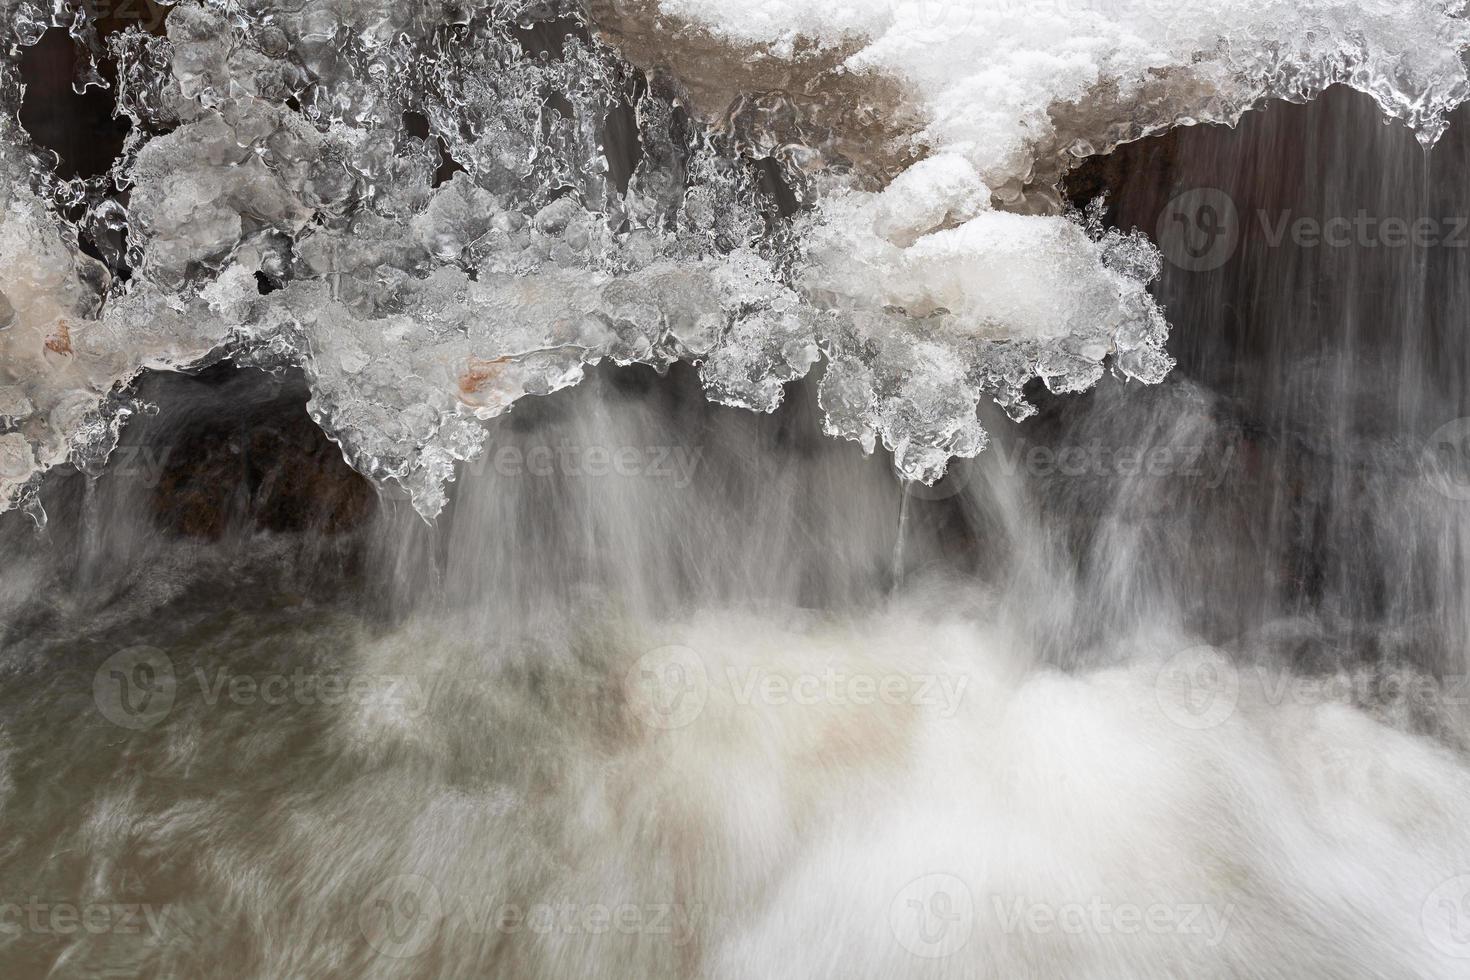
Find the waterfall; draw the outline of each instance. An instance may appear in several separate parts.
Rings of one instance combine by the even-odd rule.
[[[1436,0],[1191,5],[1089,0],[715,4],[706,0],[390,5],[367,0],[87,7],[10,2],[0,83],[0,975],[10,977],[634,978],[1459,978],[1470,972],[1470,395],[1470,209],[1465,20]]]

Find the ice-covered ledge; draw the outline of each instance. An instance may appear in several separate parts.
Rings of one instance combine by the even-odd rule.
[[[935,480],[950,457],[976,455],[987,442],[974,409],[986,397],[1025,417],[1021,386],[1039,376],[1059,392],[1088,388],[1109,365],[1131,378],[1155,382],[1168,371],[1165,319],[1145,289],[1159,267],[1151,244],[1048,209],[1047,180],[1067,159],[1181,121],[1232,119],[1263,97],[1307,98],[1334,81],[1354,85],[1432,140],[1465,92],[1465,23],[1434,2],[1167,5],[1155,0],[1068,9],[989,3],[732,4],[670,0],[658,11],[769,63],[789,54],[846,85],[879,91],[894,120],[877,141],[833,115],[821,146],[805,146],[800,117],[771,112],[761,132],[720,135],[689,119],[667,88],[647,85],[612,48],[568,34],[559,57],[528,57],[520,39],[542,18],[573,13],[519,2],[469,6],[311,1],[248,14],[194,1],[171,8],[163,38],[132,31],[100,39],[79,12],[20,4],[2,27],[9,52],[0,77],[0,507],[33,498],[37,474],[69,458],[85,468],[102,464],[130,405],[116,390],[143,367],[186,367],[222,350],[261,363],[299,363],[313,386],[312,414],[362,473],[406,488],[425,517],[437,514],[456,463],[480,451],[483,419],[579,380],[588,363],[697,361],[710,398],[763,411],[779,404],[782,384],[826,361],[820,401],[829,433],[890,449],[906,478]],[[134,133],[105,178],[60,181],[17,123],[20,48],[61,23],[118,67],[112,86]],[[812,205],[783,219],[740,150],[777,152]],[[87,256],[78,239],[126,230],[127,255]],[[613,118],[631,119],[639,150],[629,159],[607,150]],[[874,166],[827,157],[866,146],[877,149]],[[686,76],[700,64],[679,65],[679,37],[662,49]]]

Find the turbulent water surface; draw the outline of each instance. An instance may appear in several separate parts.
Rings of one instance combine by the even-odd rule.
[[[1457,978],[1470,975],[1470,341],[1470,126],[1459,9],[1437,3],[1055,3],[1021,11],[1003,2],[453,4],[281,3],[52,7],[2,0],[7,57],[0,64],[0,819],[0,977],[335,978]]]

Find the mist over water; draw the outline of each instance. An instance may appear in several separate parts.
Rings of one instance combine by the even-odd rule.
[[[933,487],[900,484],[888,457],[821,434],[814,382],[796,381],[770,416],[710,405],[689,368],[601,367],[581,386],[524,402],[489,426],[485,453],[460,469],[444,514],[430,527],[405,500],[371,494],[308,421],[301,378],[222,366],[197,377],[150,375],[141,393],[159,412],[131,420],[106,472],[48,477],[43,531],[21,512],[0,516],[0,973],[12,977],[1463,977],[1470,967],[1470,784],[1467,674],[1467,262],[1469,118],[1429,152],[1361,97],[1336,91],[1305,108],[1274,105],[1231,130],[1197,127],[1125,147],[1073,176],[1074,195],[1110,185],[1109,222],[1155,234],[1168,261],[1153,291],[1171,318],[1177,371],[1154,389],[1108,377],[1090,394],[1039,398],[1042,413],[1021,425],[982,417],[994,444]],[[1323,241],[1328,220],[1364,211],[1379,223],[1341,247]],[[1434,245],[1391,244],[1387,218],[1436,221]],[[1231,202],[1222,224],[1189,208],[1204,189]],[[1171,207],[1183,218],[1183,253],[1163,230]]]

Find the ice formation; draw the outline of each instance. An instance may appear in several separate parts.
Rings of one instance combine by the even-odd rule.
[[[394,4],[373,0],[188,1],[168,8],[160,32],[101,32],[81,4],[5,0],[0,80],[0,508],[37,504],[39,473],[68,459],[85,470],[101,466],[130,411],[127,382],[145,367],[186,368],[216,358],[302,367],[313,386],[312,414],[362,473],[406,489],[422,515],[437,515],[456,464],[481,450],[484,419],[508,411],[518,398],[576,384],[587,364],[696,362],[711,399],[766,412],[778,405],[784,383],[822,364],[821,407],[829,433],[891,450],[902,477],[930,482],[987,443],[975,407],[989,397],[1018,419],[1031,412],[1021,388],[1038,377],[1056,392],[1085,390],[1111,368],[1146,383],[1168,372],[1165,318],[1146,290],[1160,262],[1152,245],[1061,209],[1052,187],[1068,161],[1168,124],[1234,117],[1264,97],[1307,98],[1334,81],[1354,85],[1431,141],[1469,91],[1460,56],[1470,37],[1457,5],[1420,1],[1166,3],[1160,0],[950,3],[675,0],[564,5],[507,0]],[[51,29],[67,29],[79,52],[76,88],[109,87],[132,130],[107,175],[67,178],[19,124],[21,53]],[[744,89],[729,113],[708,113],[690,95],[727,63],[688,55],[723,46]],[[767,185],[772,172],[796,189],[800,208],[785,214]],[[760,79],[806,77],[805,89],[774,94]]]

